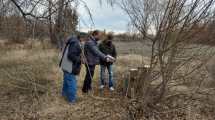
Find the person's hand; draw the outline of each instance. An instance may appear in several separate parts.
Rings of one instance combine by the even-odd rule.
[[[108,62],[114,62],[115,60],[115,58],[109,55],[107,55],[106,60]]]
[[[108,57],[106,57],[106,62],[111,62],[111,59]]]

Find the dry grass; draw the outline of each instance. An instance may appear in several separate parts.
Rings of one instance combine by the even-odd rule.
[[[58,69],[59,56],[58,51],[54,49],[45,49],[38,45],[31,48],[28,45],[21,48],[11,49],[7,47],[0,52],[2,56],[0,59],[0,89],[1,87],[0,95],[2,96],[0,99],[0,115],[1,120],[19,120],[36,119],[45,120],[49,119],[56,120],[69,120],[67,119],[77,120],[81,119],[86,120],[90,119],[93,120],[107,119],[120,120],[124,120],[126,116],[126,111],[123,105],[120,101],[120,96],[118,96],[114,93],[107,91],[107,95],[102,96],[104,97],[98,97],[101,95],[98,89],[98,67],[96,68],[96,72],[93,83],[94,89],[94,97],[82,95],[80,90],[82,86],[85,73],[84,65],[79,78],[78,87],[79,87],[78,96],[78,103],[74,105],[69,105],[61,96],[62,76],[62,72]]]
[[[1,55],[0,60],[0,97],[0,119],[3,120],[49,120],[47,119],[56,120],[66,120],[70,119],[75,120],[102,120],[100,119],[109,120],[123,120],[128,119],[128,108],[131,109],[127,105],[128,100],[122,97],[122,89],[125,79],[127,79],[128,69],[138,67],[141,63],[149,64],[149,57],[143,57],[137,54],[125,54],[120,51],[115,68],[114,77],[118,85],[116,92],[111,93],[107,90],[104,92],[99,91],[98,87],[99,83],[99,67],[97,67],[93,83],[94,95],[90,96],[82,95],[81,90],[85,73],[85,69],[83,65],[78,84],[78,96],[79,96],[77,104],[73,105],[69,105],[61,96],[62,74],[58,67],[59,55],[59,51],[53,49],[49,46],[43,45],[40,43],[35,44],[30,42],[26,45],[12,45],[4,47],[0,52]],[[191,120],[188,118],[203,120],[212,120],[214,107],[212,104],[213,101],[204,101],[194,102],[191,104],[186,101],[186,97],[181,96],[181,98],[173,97],[161,105],[158,114],[166,120],[171,119],[179,120],[184,119]],[[186,86],[180,86],[172,89],[178,92],[185,92],[189,90]],[[136,111],[141,110],[135,106],[139,104],[134,102],[130,102],[138,109],[133,109]],[[181,107],[174,110],[170,109],[177,105]],[[207,93],[209,89],[202,89],[202,93]],[[207,95],[199,96],[194,97],[201,98],[207,98]],[[154,111],[146,111],[149,113],[154,113]],[[143,115],[144,113],[140,112],[139,114]],[[211,95],[215,95],[212,92]],[[205,102],[206,104],[201,104]]]

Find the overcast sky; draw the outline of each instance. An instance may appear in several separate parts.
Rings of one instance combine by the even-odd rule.
[[[83,5],[83,4],[80,5],[78,11],[81,17],[80,20],[80,30],[85,31],[90,30],[91,28],[92,27],[92,29],[106,30],[107,31],[112,31],[116,33],[120,33],[128,31],[127,30],[127,25],[129,20],[127,15],[119,8],[115,6],[116,7],[111,7],[111,6],[104,2],[102,3],[104,4],[100,5],[99,0],[82,0],[85,1],[92,14],[93,19],[94,23],[94,26],[92,26],[91,27],[92,23],[89,16],[88,12],[84,6]]]

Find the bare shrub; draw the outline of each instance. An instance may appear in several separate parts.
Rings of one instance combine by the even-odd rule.
[[[197,96],[202,95],[198,93],[202,88],[202,81],[207,80],[207,74],[203,68],[204,66],[215,53],[214,47],[200,44],[190,44],[194,41],[202,41],[206,42],[212,40],[209,36],[204,36],[204,31],[213,19],[213,15],[215,2],[214,0],[206,0],[208,1],[196,0],[192,1],[188,0],[160,0],[162,1],[154,0],[125,0],[117,1],[109,0],[110,4],[115,3],[118,5],[128,14],[133,25],[139,33],[143,40],[150,40],[151,53],[149,66],[150,68],[147,76],[140,75],[138,82],[144,86],[139,90],[142,95],[135,97],[140,104],[137,110],[143,111],[139,115],[131,113],[133,119],[143,118],[147,116],[150,117],[144,119],[161,119],[158,113],[166,111],[163,109],[158,109],[165,107],[170,110],[175,109],[179,109],[182,107],[183,114],[187,110],[181,106],[191,105],[189,101],[195,100],[198,101]],[[172,106],[176,103],[170,99],[178,99],[183,101],[181,102],[176,102],[180,105]],[[202,104],[207,104],[204,102],[205,97],[202,97]],[[186,90],[179,90],[181,85]],[[154,37],[148,34],[149,32],[154,34]],[[208,118],[214,117],[212,114]],[[167,119],[171,119],[175,117],[170,117]],[[198,37],[201,35],[205,37]],[[186,118],[186,115],[182,116]]]

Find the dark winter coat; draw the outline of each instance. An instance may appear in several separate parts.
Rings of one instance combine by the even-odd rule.
[[[106,59],[106,55],[101,52],[98,48],[98,44],[96,40],[91,36],[87,42],[85,43],[84,47],[86,59],[88,64],[91,65],[95,65],[99,64],[100,59],[104,60]]]
[[[115,58],[117,57],[117,54],[115,46],[112,42],[110,43],[106,42],[108,41],[104,41],[100,43],[99,46],[99,50],[106,55],[110,55]],[[100,62],[101,65],[110,65],[114,63],[108,62],[107,62],[101,59]]]
[[[81,65],[81,50],[80,41],[76,38],[78,37],[72,37],[70,38],[69,38],[64,49],[62,57],[60,63],[60,65],[64,72],[68,72],[74,74],[74,75],[78,75],[80,73]],[[65,69],[63,69],[67,67],[71,66],[72,67],[71,70]],[[61,66],[65,66],[64,68]]]

